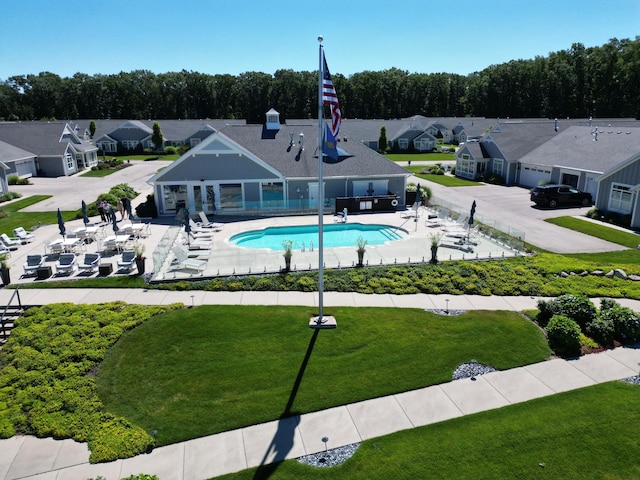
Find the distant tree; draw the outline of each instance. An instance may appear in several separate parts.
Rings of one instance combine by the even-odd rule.
[[[151,139],[156,149],[157,150],[161,150],[163,145],[163,135],[160,128],[159,124],[156,120],[153,125],[153,131]]]
[[[93,139],[96,129],[96,125],[95,121],[91,120],[89,125],[89,129],[90,137],[91,138]]]
[[[386,128],[387,127],[383,126],[380,129],[380,136],[378,142],[378,151],[382,153],[386,152],[386,151],[388,147],[388,143],[386,135]]]

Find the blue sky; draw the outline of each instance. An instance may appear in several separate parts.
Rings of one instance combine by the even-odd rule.
[[[213,74],[238,74],[252,70],[273,74],[276,70],[313,71],[318,67],[318,36],[323,35],[328,65],[332,74],[349,75],[367,70],[378,71],[394,67],[411,72],[428,73],[445,72],[465,75],[513,59],[528,59],[567,49],[577,42],[589,46],[600,46],[613,37],[634,39],[640,32],[640,0],[458,0],[446,2],[430,0],[404,0],[400,2],[377,0],[169,0],[0,0],[0,81],[11,76],[49,71],[66,78],[76,73],[107,74],[143,69],[158,73],[185,70]]]

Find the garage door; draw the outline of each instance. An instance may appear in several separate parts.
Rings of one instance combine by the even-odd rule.
[[[15,163],[17,175],[22,178],[28,177],[35,176],[35,166],[32,160],[24,161]]]
[[[522,165],[521,170],[520,176],[520,180],[519,184],[523,186],[532,187],[539,185],[543,183],[549,183],[551,176],[551,169],[547,167],[544,167],[532,165]]]

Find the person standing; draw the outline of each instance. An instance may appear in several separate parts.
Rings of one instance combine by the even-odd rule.
[[[102,201],[98,201],[97,205],[97,209],[100,216],[102,222],[106,222],[107,220],[104,207],[104,202]]]
[[[119,212],[121,216],[121,220],[124,220],[124,205],[122,199],[119,199],[118,202],[117,207]]]

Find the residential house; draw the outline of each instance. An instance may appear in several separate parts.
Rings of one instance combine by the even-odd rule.
[[[66,122],[5,122],[0,124],[0,140],[30,154],[17,160],[12,167],[8,164],[10,171],[22,177],[35,175],[53,177],[71,175],[83,169],[91,168],[97,164],[97,148],[88,141],[83,138],[82,132],[77,132],[73,125]]]
[[[100,120],[96,122],[95,144],[103,154],[112,154],[141,151],[145,149],[155,149],[152,139],[154,121],[132,120],[124,121]],[[178,147],[186,145],[192,148],[217,129],[229,124],[246,124],[245,120],[231,120],[221,119],[219,120],[162,120],[158,121],[163,137],[163,147],[170,146]]]
[[[547,183],[559,183],[569,185],[592,194],[596,207],[605,212],[614,212],[624,215],[630,215],[632,228],[640,228],[639,192],[640,188],[640,122],[629,119],[607,119],[595,121],[591,119],[568,119],[562,120],[528,119],[500,121],[486,133],[461,145],[456,154],[456,175],[464,178],[477,179],[490,173],[501,176],[507,185],[530,187]]]
[[[36,155],[14,146],[5,142],[0,141],[0,193],[5,193],[9,190],[7,180],[10,175],[15,175],[21,178],[27,178],[35,175],[36,171]]]
[[[203,211],[207,213],[238,214],[292,209],[301,210],[318,208],[318,126],[316,120],[294,121],[281,125],[277,111],[271,110],[264,125],[228,125],[215,132],[149,180],[154,187],[156,203],[159,214],[173,214],[184,205],[192,211]],[[368,197],[361,209],[375,209],[378,199],[389,198],[394,208],[403,206],[408,172],[361,143],[341,134],[338,144],[339,161],[327,161],[323,162],[324,206],[332,209],[339,197]]]

